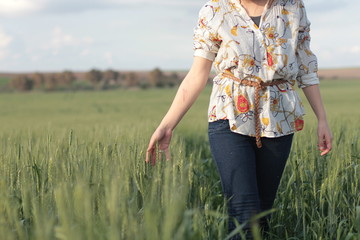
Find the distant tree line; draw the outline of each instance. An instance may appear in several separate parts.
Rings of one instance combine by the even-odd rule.
[[[178,85],[182,80],[178,73],[175,72],[165,73],[157,67],[151,71],[147,72],[121,72],[110,69],[103,71],[96,69],[92,69],[85,73],[75,73],[68,70],[58,73],[42,73],[38,72],[30,74],[19,74],[12,78],[9,83],[10,88],[20,91],[41,90],[47,91],[64,90],[95,89],[129,88],[147,88],[156,87],[160,88],[165,87],[172,87]]]

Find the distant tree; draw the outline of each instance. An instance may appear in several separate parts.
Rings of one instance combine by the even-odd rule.
[[[125,74],[124,81],[126,86],[129,87],[133,87],[138,85],[139,83],[139,79],[137,75],[135,75],[137,74],[133,72],[129,72]]]
[[[75,74],[71,71],[66,70],[61,73],[57,75],[57,80],[59,85],[67,86],[71,86],[71,85],[76,79],[76,78]]]
[[[33,86],[33,80],[26,75],[22,74],[20,75],[18,75],[12,79],[11,78],[10,85],[11,87],[16,89],[20,91],[27,91],[32,90]]]
[[[121,85],[125,85],[126,83],[125,84],[126,77],[126,73],[122,72],[120,72],[118,78],[118,83]]]
[[[112,81],[116,81],[118,79],[119,73],[111,69],[109,69],[104,72],[103,73],[103,80],[107,82]]]
[[[138,86],[142,89],[148,89],[150,86],[148,81],[147,80],[143,81],[145,80],[141,81],[138,83]]]
[[[119,85],[118,78],[119,78],[119,74],[118,72],[111,69],[109,69],[103,72],[102,80],[102,84],[101,84],[103,89],[105,89],[111,86]]]
[[[49,90],[50,91],[55,90],[58,85],[58,74],[53,73],[51,74],[47,74],[44,79],[44,86],[45,90]]]
[[[178,84],[179,84],[180,80],[180,79],[179,75],[175,72],[172,72],[168,78],[169,78],[168,81],[167,80],[169,86],[172,87]]]
[[[31,79],[33,80],[33,88],[38,89],[43,87],[45,81],[45,77],[44,74],[37,72],[31,75]]]
[[[90,71],[86,73],[86,78],[85,76],[86,80],[87,80],[94,86],[98,86],[100,82],[101,82],[103,77],[103,73],[99,70],[95,69],[94,69],[90,70]]]
[[[116,72],[117,75],[115,79],[114,80],[115,85],[119,85],[119,87],[122,83],[124,79],[122,75],[124,75],[120,72]]]
[[[164,87],[166,83],[166,79],[163,73],[159,68],[156,68],[150,72],[149,73],[149,82],[151,86],[160,87]]]

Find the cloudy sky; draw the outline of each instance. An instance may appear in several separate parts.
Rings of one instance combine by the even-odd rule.
[[[167,70],[175,70],[188,69],[192,62],[192,39],[193,29],[196,23],[199,9],[208,0],[54,0],[0,0],[0,71],[34,71],[87,70],[94,67],[101,69],[111,68],[121,70],[148,70],[157,67]],[[312,23],[312,50],[317,53],[320,68],[347,67],[360,67],[360,1],[342,0],[304,0],[309,18]]]

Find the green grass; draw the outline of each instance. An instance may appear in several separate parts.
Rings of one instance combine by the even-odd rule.
[[[218,175],[209,151],[206,117],[208,100],[211,88],[207,87],[194,106],[188,113],[175,131],[171,147],[172,161],[159,161],[155,168],[144,163],[145,152],[150,136],[166,112],[177,89],[137,90],[128,91],[122,90],[97,92],[11,93],[0,94],[0,239],[141,239],[225,239],[227,218]],[[334,137],[334,148],[329,156],[320,157],[316,147],[316,120],[305,98],[301,93],[306,109],[305,128],[296,134],[289,159],[276,198],[269,239],[360,239],[360,201],[359,186],[360,172],[359,127],[360,111],[356,104],[360,99],[357,90],[360,86],[360,81],[321,81],[321,91]]]
[[[10,80],[10,78],[4,77],[0,77],[0,86],[2,86],[8,84],[8,83]]]

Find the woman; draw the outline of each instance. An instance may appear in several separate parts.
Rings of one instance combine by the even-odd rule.
[[[319,89],[319,80],[317,76],[317,59],[310,49],[309,21],[302,0],[210,0],[200,9],[198,24],[194,30],[194,61],[192,67],[180,86],[169,110],[152,136],[148,147],[146,161],[155,164],[156,148],[157,142],[159,150],[165,152],[166,157],[170,158],[169,147],[172,131],[196,99],[206,84],[213,62],[217,73],[214,79],[208,112],[208,132],[211,151],[219,173],[224,194],[228,200],[228,212],[231,217],[228,226],[229,233],[235,229],[235,221],[246,224],[244,229],[248,232],[247,237],[251,237],[249,219],[255,214],[272,208],[278,187],[290,150],[294,133],[303,129],[304,108],[294,88],[295,84],[302,89],[318,120],[318,147],[322,156],[331,150],[332,135],[329,128]],[[268,220],[264,218],[260,221],[261,228],[266,230]],[[232,239],[239,239],[238,235]]]

